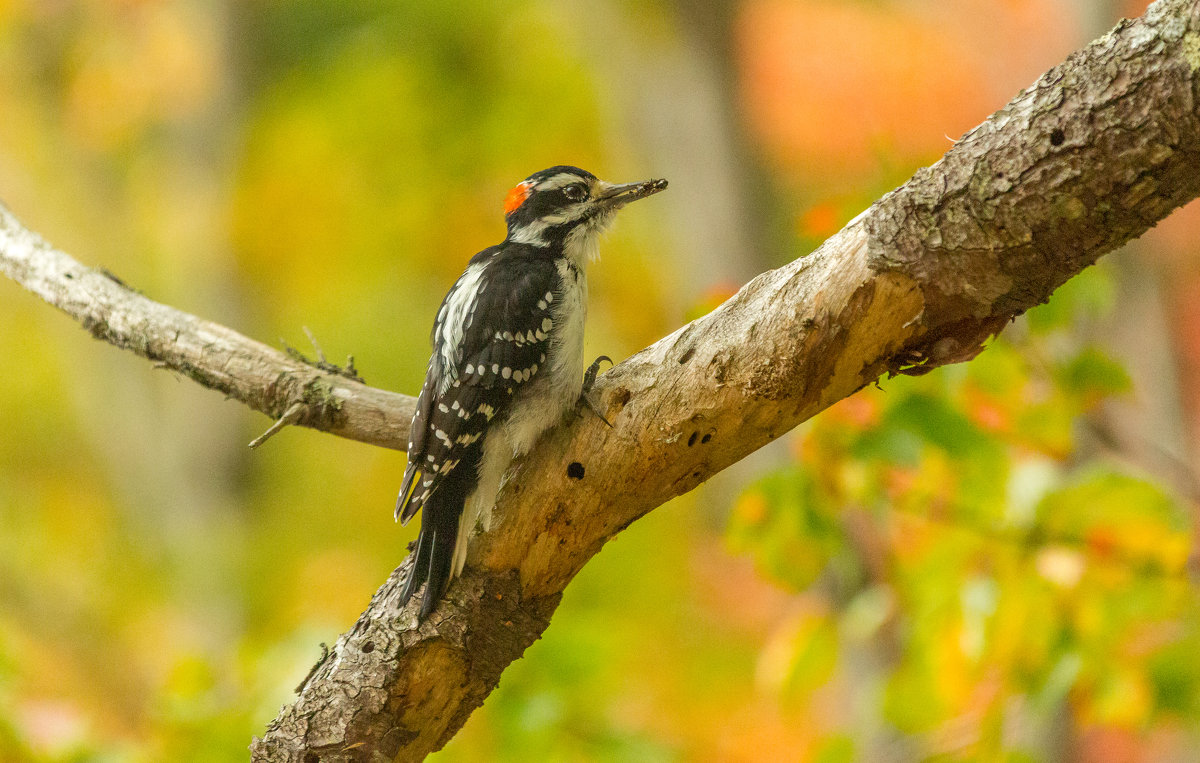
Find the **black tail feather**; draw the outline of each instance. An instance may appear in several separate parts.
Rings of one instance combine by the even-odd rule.
[[[434,610],[450,583],[453,559],[460,519],[466,501],[477,485],[481,445],[475,444],[464,449],[459,465],[440,479],[420,506],[421,522],[413,566],[401,594],[401,606],[405,606],[423,582],[425,587],[418,619],[423,620]]]
[[[423,620],[433,611],[449,584],[452,558],[457,532],[457,517],[453,528],[448,532],[435,530],[429,562],[429,569],[419,619]]]
[[[416,548],[413,553],[415,560],[412,566],[400,596],[400,607],[403,608],[417,589],[426,579],[428,572],[428,560],[431,544],[423,527],[419,533]]]
[[[439,494],[435,493],[423,508],[421,529],[418,538],[414,563],[400,596],[400,606],[404,607],[423,582],[425,587],[418,619],[423,620],[433,611],[449,584],[452,560],[462,506],[461,500],[452,501],[446,506],[439,498]]]

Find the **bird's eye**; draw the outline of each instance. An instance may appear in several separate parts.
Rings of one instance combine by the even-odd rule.
[[[578,202],[587,198],[588,192],[585,186],[581,184],[572,184],[567,186],[563,189],[563,193],[568,200]]]

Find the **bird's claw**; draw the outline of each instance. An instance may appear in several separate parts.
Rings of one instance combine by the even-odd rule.
[[[585,373],[581,393],[576,405],[575,411],[577,416],[582,416],[582,412],[585,407],[595,415],[610,428],[614,427],[600,411],[591,399],[590,394],[592,388],[598,375],[601,363],[607,361],[612,365],[613,361],[607,356],[601,355],[591,364]]]
[[[591,364],[585,373],[582,390],[583,395],[588,395],[593,387],[602,362],[608,362],[611,366],[614,362],[607,356],[601,355]]]

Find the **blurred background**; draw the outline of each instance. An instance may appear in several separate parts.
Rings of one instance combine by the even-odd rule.
[[[754,274],[803,255],[1076,48],[1147,5],[1133,0],[597,0],[592,2],[367,0],[0,0],[0,196],[25,223],[86,264],[106,267],[149,296],[273,344],[307,348],[306,325],[335,362],[351,353],[369,384],[415,393],[423,374],[435,307],[471,254],[503,237],[502,197],[515,182],[550,164],[575,163],[615,182],[667,176],[671,191],[624,213],[594,266],[587,353],[624,357],[716,305]],[[1194,204],[1063,288],[972,363],[863,391],[689,495],[660,508],[613,540],[570,586],[551,626],[437,760],[1195,761],[1200,725],[1200,600],[1196,562],[1200,399],[1200,209]],[[245,447],[270,421],[145,361],[94,341],[59,313],[5,280],[0,294],[0,761],[240,760],[328,643],[351,625],[417,530],[392,524],[404,455],[291,428],[254,453]]]

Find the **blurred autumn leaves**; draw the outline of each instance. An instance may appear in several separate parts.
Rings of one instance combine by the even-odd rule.
[[[1077,5],[1060,0],[968,0],[953,12],[933,0],[724,2],[719,14],[676,13],[689,3],[440,2],[7,0],[0,7],[0,192],[25,221],[87,263],[106,266],[149,295],[266,340],[300,344],[307,324],[333,357],[352,352],[369,383],[411,392],[423,374],[429,324],[442,294],[472,253],[502,236],[499,201],[514,181],[541,167],[569,161],[617,180],[664,175],[673,183],[660,208],[622,219],[594,270],[588,353],[625,356],[732,294],[734,269],[675,246],[733,196],[747,210],[739,225],[766,238],[787,221],[770,251],[802,254],[1093,34]],[[1140,266],[1085,273],[971,363],[865,390],[809,423],[743,485],[698,492],[655,511],[612,543],[573,582],[551,628],[444,752],[444,760],[721,760],[1040,759],[1148,760],[1186,754],[1200,716],[1200,615],[1187,561],[1194,548],[1193,461],[1175,440],[1130,454],[1107,413],[1162,407],[1189,445],[1196,409],[1195,210],[1186,210],[1149,238]],[[241,756],[327,642],[347,627],[403,553],[409,535],[389,520],[403,457],[304,431],[288,431],[252,455],[243,447],[267,422],[92,341],[36,300],[0,283],[0,654],[0,760],[225,760]],[[1166,346],[1166,366],[1108,345],[1137,285],[1167,273],[1161,323],[1133,323],[1137,351]],[[712,152],[657,151],[654,135],[736,135],[758,174],[731,176]],[[677,46],[716,74],[691,78],[660,53]],[[1143,9],[1112,2],[1104,25]]]
[[[795,464],[751,487],[736,504],[729,530],[733,547],[752,551],[766,570],[809,600],[774,658],[773,683],[799,702],[848,702],[853,691],[881,691],[872,723],[918,735],[926,752],[955,751],[987,757],[1007,750],[1048,755],[1047,731],[1065,704],[1080,727],[1144,729],[1190,721],[1200,706],[1200,673],[1185,655],[1200,653],[1200,606],[1187,568],[1193,533],[1189,506],[1149,477],[1110,458],[1084,457],[1082,443],[1095,438],[1080,422],[1113,397],[1128,395],[1131,384],[1119,365],[1096,347],[1069,339],[1089,311],[1106,309],[1109,273],[1095,269],[1078,278],[973,362],[921,378],[897,379],[843,401],[809,424],[795,441]],[[878,740],[856,738],[857,724],[842,729],[850,746],[869,759],[882,752]],[[877,668],[869,680],[863,675],[863,650]]]

